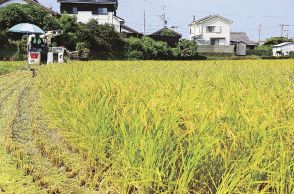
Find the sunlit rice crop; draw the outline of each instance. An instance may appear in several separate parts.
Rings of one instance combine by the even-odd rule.
[[[245,61],[169,62],[151,61],[141,62],[137,61],[129,62],[108,61],[78,62],[61,65],[51,65],[40,69],[36,84],[40,88],[43,105],[50,119],[49,124],[59,129],[60,133],[69,144],[78,149],[88,163],[88,168],[94,169],[88,181],[90,186],[100,191],[127,193],[135,192],[142,193],[158,193],[162,192],[189,193],[293,193],[293,180],[294,98],[294,60],[270,61]]]

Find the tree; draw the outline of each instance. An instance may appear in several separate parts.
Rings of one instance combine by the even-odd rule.
[[[29,4],[10,4],[0,8],[0,43],[2,47],[6,48],[9,52],[5,53],[10,53],[17,52],[17,55],[20,56],[23,54],[18,52],[22,49],[15,49],[20,47],[19,40],[22,38],[23,34],[13,33],[8,32],[9,28],[17,24],[22,23],[32,23],[40,27],[45,30],[50,30],[60,28],[59,23],[57,19],[49,14],[47,11],[35,5]]]
[[[67,15],[69,14],[63,14],[58,20],[58,22],[60,26],[60,30],[64,31],[62,32],[64,33],[60,36],[56,37],[56,42],[57,40],[58,45],[61,45],[70,50],[75,50],[77,42],[79,42],[77,35],[77,34],[80,29],[79,25],[77,22],[77,18],[73,16]]]
[[[273,46],[281,43],[288,42],[293,42],[293,40],[291,39],[289,39],[285,37],[272,37],[265,40],[267,41],[263,44],[266,46]]]
[[[171,49],[167,44],[167,43],[159,41],[156,41],[149,37],[145,36],[140,39],[141,38],[137,38],[131,37],[127,39],[126,53],[126,57],[132,59],[171,59],[172,57],[172,53]]]
[[[196,41],[183,39],[182,40],[181,39],[177,45],[177,57],[184,58],[192,58],[198,56],[197,49],[197,43]]]
[[[90,56],[91,54],[92,58],[108,59],[118,58],[122,57],[125,44],[125,42],[118,32],[115,29],[113,25],[105,24],[101,25],[95,20],[91,20],[86,24],[78,24],[80,25],[79,30],[77,33],[77,35],[79,42],[84,42],[88,47],[90,51]]]
[[[168,29],[169,28],[164,28],[161,33],[161,35],[166,36],[175,36],[172,30]]]

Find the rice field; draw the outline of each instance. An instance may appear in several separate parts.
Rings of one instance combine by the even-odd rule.
[[[8,62],[0,61],[0,76],[14,71],[19,70],[24,70],[26,65],[26,63],[24,62],[15,62],[10,61]]]
[[[40,67],[36,78],[32,78],[29,72],[18,72],[0,77],[0,134],[0,164],[5,167],[0,169],[0,192],[15,193],[183,193],[249,194],[260,193],[290,194],[294,193],[294,75],[294,60],[249,60],[245,61],[107,61],[73,62],[63,65],[52,65]]]

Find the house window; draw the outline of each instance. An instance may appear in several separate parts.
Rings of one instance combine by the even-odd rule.
[[[72,10],[72,14],[78,14],[78,8],[77,7],[73,7]]]
[[[221,27],[219,26],[207,26],[207,31],[206,29],[207,33],[221,33]]]
[[[106,8],[98,8],[97,11],[98,15],[107,15],[108,13],[108,9]]]

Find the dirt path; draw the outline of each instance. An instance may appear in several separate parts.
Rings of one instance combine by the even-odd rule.
[[[0,193],[72,193],[95,193],[95,190],[90,190],[91,186],[87,181],[88,177],[85,160],[59,136],[57,130],[49,128],[46,123],[46,117],[42,114],[42,110],[38,103],[39,98],[38,93],[34,87],[33,80],[29,72],[16,72],[4,76],[0,76],[0,164]]]

